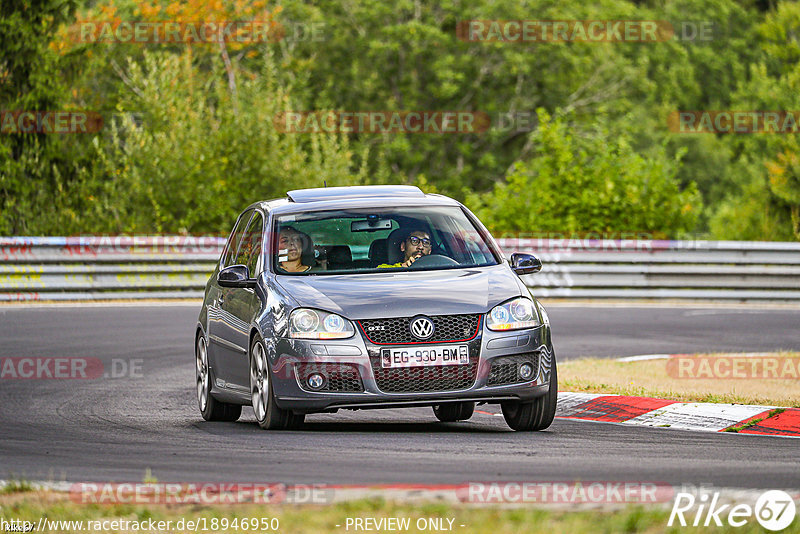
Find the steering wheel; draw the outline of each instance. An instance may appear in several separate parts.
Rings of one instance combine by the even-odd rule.
[[[428,255],[422,256],[416,260],[410,265],[409,269],[415,269],[427,267],[435,267],[456,266],[461,264],[459,262],[447,256],[439,254],[430,254]]]

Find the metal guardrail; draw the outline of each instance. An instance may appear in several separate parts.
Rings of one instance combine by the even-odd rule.
[[[540,273],[523,277],[526,283],[538,297],[589,298],[701,299],[790,301],[800,299],[800,243],[724,241],[610,240],[500,239],[500,246],[506,251],[530,252],[537,255],[544,264]]]
[[[499,239],[499,244],[507,254],[516,251],[536,254],[545,264],[541,272],[523,278],[538,297],[589,298],[704,299],[792,301],[800,299],[800,243],[629,240]],[[166,236],[84,236],[78,237],[0,237],[0,301],[136,299],[149,298],[199,298],[226,241],[220,237]]]
[[[82,236],[74,237],[0,237],[0,301],[141,299],[164,298],[202,298],[204,287],[225,244],[225,238],[205,236]]]

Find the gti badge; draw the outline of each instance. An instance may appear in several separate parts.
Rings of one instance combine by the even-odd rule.
[[[411,320],[409,326],[410,332],[417,338],[421,340],[429,339],[434,333],[434,323],[427,317],[423,316],[419,316]]]

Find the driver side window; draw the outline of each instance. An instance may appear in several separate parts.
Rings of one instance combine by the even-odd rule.
[[[241,239],[244,233],[253,212],[253,210],[246,210],[240,217],[226,245],[223,255],[222,268],[228,267],[235,264],[234,260],[235,260]]]
[[[255,212],[243,236],[236,255],[235,264],[242,264],[248,267],[251,279],[258,276],[259,260],[261,256],[263,228],[262,217],[259,212]]]

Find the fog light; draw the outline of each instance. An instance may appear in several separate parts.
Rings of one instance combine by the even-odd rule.
[[[530,363],[523,363],[519,368],[519,375],[523,380],[528,380],[532,377],[534,372],[533,367]]]
[[[324,378],[321,374],[317,373],[313,373],[307,377],[306,381],[309,388],[314,389],[319,389],[323,386],[324,382]]]

